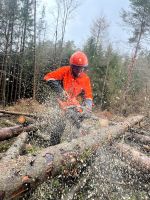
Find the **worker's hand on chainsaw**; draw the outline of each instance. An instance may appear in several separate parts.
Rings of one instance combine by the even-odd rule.
[[[87,106],[82,106],[82,110],[81,114],[84,119],[90,118],[92,113],[92,109]]]
[[[85,99],[84,104],[82,107],[82,114],[84,118],[90,118],[92,113],[92,104],[93,104],[91,99]]]
[[[93,103],[91,99],[85,99],[84,104],[84,106],[88,109],[86,110],[92,111],[92,109]]]

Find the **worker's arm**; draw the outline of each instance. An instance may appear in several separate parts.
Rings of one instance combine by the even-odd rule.
[[[48,73],[44,76],[44,80],[46,81],[53,80],[60,80],[60,82],[63,78],[65,73],[66,73],[67,69],[67,67],[62,67],[54,71]]]
[[[61,82],[63,79],[64,75],[66,71],[66,67],[62,67],[52,72],[47,73],[44,77],[44,81],[46,81],[49,86],[57,93],[60,94],[58,93],[63,93],[63,89],[61,83]]]
[[[63,91],[63,89],[61,85],[60,81],[56,80],[50,80],[46,81],[47,85],[51,87],[53,91],[54,91],[59,94],[60,93],[64,92]]]

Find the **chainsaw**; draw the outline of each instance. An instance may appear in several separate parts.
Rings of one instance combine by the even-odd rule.
[[[88,111],[87,113],[87,107],[86,109],[82,106],[81,106],[79,102],[76,98],[77,97],[70,97],[70,95],[66,92],[64,92],[64,96],[63,100],[60,98],[57,99],[59,106],[61,109],[61,110],[65,111],[66,117],[69,119],[71,119],[72,123],[78,127],[76,128],[80,128],[80,123],[85,119],[90,117],[90,113],[92,112]]]
[[[66,100],[67,101],[64,101],[60,99],[58,99],[58,101],[59,105],[62,110],[66,111],[67,109],[74,108],[77,110],[75,111],[82,112],[83,111],[81,106],[78,100],[74,97],[72,98],[68,96]]]

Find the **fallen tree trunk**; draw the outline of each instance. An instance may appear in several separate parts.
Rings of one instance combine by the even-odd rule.
[[[7,117],[11,116],[8,114],[6,114],[0,113],[0,118]]]
[[[25,132],[31,131],[34,130],[38,129],[34,126],[36,125],[30,125],[25,127],[18,125],[12,127],[2,128],[0,130],[0,141],[1,141],[14,137],[18,135],[22,132],[24,131]]]
[[[43,181],[47,178],[55,175],[62,170],[77,163],[77,161],[82,163],[80,157],[82,155],[90,156],[90,154],[94,152],[98,147],[102,146],[107,143],[111,140],[119,136],[129,129],[129,127],[137,123],[143,119],[143,116],[138,116],[134,117],[129,117],[126,121],[114,126],[102,130],[98,132],[92,132],[91,134],[81,137],[77,139],[73,139],[70,143],[66,142],[60,144],[55,146],[52,146],[42,150],[35,155],[20,156],[16,159],[11,160],[3,162],[0,162],[0,189],[1,199],[8,199],[13,198],[19,195],[27,189],[26,187],[34,187],[38,183]]]
[[[1,160],[2,163],[3,161],[17,158],[20,154],[21,153],[27,139],[28,135],[28,133],[26,132],[22,132],[17,138],[16,140],[9,149],[5,152],[5,155]]]
[[[137,133],[142,135],[146,134],[144,135],[150,135],[150,131],[146,131],[142,129],[139,130],[138,128],[131,128],[131,132],[133,133]],[[141,124],[140,125],[141,127]]]
[[[26,113],[16,112],[12,111],[0,110],[0,113],[8,114],[15,115],[22,115],[30,117],[36,117],[36,115],[34,114]]]
[[[15,126],[17,124],[13,122],[12,122],[9,120],[2,120],[2,123],[6,125],[7,126]]]
[[[119,152],[119,154],[122,159],[125,159],[128,164],[136,169],[140,170],[144,172],[149,173],[150,171],[150,157],[149,157],[130,146],[126,144],[120,143],[115,143],[113,147],[118,154]]]
[[[5,153],[0,153],[0,159],[2,159],[5,155]]]
[[[128,139],[132,139],[131,140],[145,144],[150,144],[150,136],[143,135],[136,133],[128,133],[125,135]]]

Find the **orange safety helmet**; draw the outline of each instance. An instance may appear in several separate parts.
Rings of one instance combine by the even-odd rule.
[[[88,59],[85,53],[81,52],[82,51],[78,51],[74,53],[73,53],[71,57],[70,58],[70,65],[72,65],[82,67],[87,67],[88,65]]]

